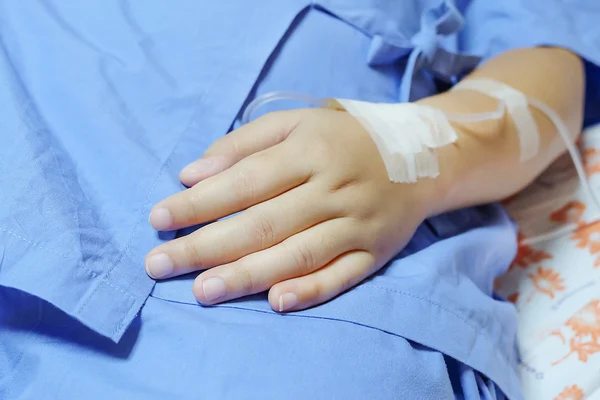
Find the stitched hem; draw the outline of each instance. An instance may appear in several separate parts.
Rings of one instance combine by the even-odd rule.
[[[152,288],[154,282],[148,278],[146,285],[138,284],[134,293],[119,286],[116,282],[108,280],[105,276],[91,270],[74,257],[67,258],[62,254],[28,240],[1,227],[0,237],[4,236],[5,249],[3,259],[11,268],[3,268],[0,277],[0,286],[13,288],[37,297],[54,305],[92,329],[114,341],[118,341],[126,329],[129,321],[133,319],[145,301]],[[32,264],[36,266],[35,275],[30,273],[24,276],[21,270],[31,269]],[[95,304],[94,312],[84,312],[90,304]],[[145,274],[142,269],[141,274]],[[69,290],[65,291],[66,286]]]

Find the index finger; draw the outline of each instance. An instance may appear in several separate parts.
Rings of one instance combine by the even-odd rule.
[[[150,214],[150,222],[156,230],[172,230],[216,220],[272,198],[285,192],[307,181],[310,177],[310,169],[297,161],[297,157],[293,157],[285,143],[275,146],[246,158],[228,169],[199,183],[191,188],[176,194],[158,203],[152,210]]]
[[[302,113],[295,111],[281,111],[267,114],[233,131],[214,142],[206,151],[204,155],[184,168],[180,174],[180,179],[186,186],[190,187],[207,178],[230,167],[241,160],[251,155],[283,142],[299,124]]]

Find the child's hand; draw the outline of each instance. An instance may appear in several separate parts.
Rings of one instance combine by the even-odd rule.
[[[203,227],[190,235],[166,243],[152,250],[146,258],[146,269],[153,278],[166,278],[206,268],[196,279],[193,290],[198,302],[212,304],[270,289],[269,302],[275,311],[299,310],[327,301],[360,282],[380,268],[407,243],[417,227],[430,211],[430,199],[436,197],[427,181],[416,184],[395,184],[390,182],[383,162],[373,141],[358,122],[346,112],[319,109],[282,112],[270,114],[229,134],[213,144],[202,158],[185,168],[180,176],[183,183],[193,187],[164,200],[154,207],[150,215],[151,224],[158,230],[172,230],[215,220],[243,210],[239,214]]]

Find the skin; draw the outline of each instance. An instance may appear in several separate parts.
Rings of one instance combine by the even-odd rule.
[[[184,169],[180,175],[181,181],[191,188],[162,200],[151,211],[150,222],[157,230],[172,230],[212,221],[242,211],[234,216],[205,226],[191,234],[160,245],[151,251],[146,258],[146,270],[154,279],[163,279],[199,270],[205,270],[195,280],[193,290],[198,302],[209,305],[268,290],[270,305],[277,312],[295,311],[325,302],[356,285],[379,269],[407,244],[419,224],[427,217],[458,208],[502,199],[525,187],[564,151],[564,145],[551,122],[539,111],[531,109],[541,136],[541,148],[537,156],[525,163],[519,163],[519,142],[511,118],[467,124],[453,124],[459,137],[456,143],[438,150],[441,175],[435,179],[425,179],[413,184],[391,183],[374,142],[360,124],[346,112],[329,109],[308,109],[273,113],[242,127],[214,143],[201,158]],[[507,52],[489,61],[465,79],[486,78],[502,82],[551,106],[566,123],[574,141],[581,130],[584,89],[584,74],[581,59],[566,50],[551,48],[534,48]],[[496,109],[498,101],[485,95],[469,91],[455,91],[427,98],[419,102],[452,112],[482,112]]]

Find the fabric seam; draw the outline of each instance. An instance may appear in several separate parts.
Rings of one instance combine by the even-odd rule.
[[[33,246],[43,250],[49,251],[53,253],[58,255],[67,260],[69,259],[66,255],[50,248],[42,246],[10,230],[0,227],[0,231],[4,232],[18,238],[19,239],[28,243]]]
[[[498,347],[494,341],[486,334],[483,332],[479,332],[479,329],[462,316],[454,311],[428,299],[410,294],[406,292],[391,289],[371,284],[364,284],[362,288],[374,288],[380,290],[396,293],[407,297],[426,302],[451,315],[464,323],[473,330],[476,335],[482,337],[493,347]],[[150,294],[150,297],[163,301],[197,307],[201,305],[183,301],[174,300]],[[227,308],[240,309],[270,314],[269,312],[255,308],[226,305],[219,305],[213,308]],[[287,314],[291,316],[310,318],[324,318],[342,322],[355,323],[344,319],[332,317],[323,317],[307,315],[291,314]],[[369,325],[363,324],[357,324],[359,325],[368,327],[393,334],[399,336],[386,330]],[[503,352],[500,352],[503,360],[509,364],[511,363],[509,356]],[[361,289],[359,287],[350,290]]]
[[[12,231],[8,230],[4,228],[0,228],[0,231],[6,232],[8,234],[28,243],[33,246],[38,248],[42,250],[49,251],[60,256],[66,260],[71,260],[67,256],[52,249],[42,246],[23,237],[19,235]],[[128,292],[119,287],[116,286],[107,281],[105,283],[125,295],[133,299],[135,298]],[[77,266],[82,268],[92,275],[93,279],[100,275],[96,272],[91,270],[83,264],[77,264]]]
[[[0,232],[5,232],[10,235],[22,240],[39,249],[49,251],[55,254],[60,256],[66,260],[70,259],[65,255],[47,247],[41,246],[38,244],[14,232],[4,228],[0,228]],[[128,292],[119,287],[114,285],[107,281],[103,283],[105,283],[112,288],[117,290],[130,298],[134,299],[134,297]],[[77,266],[82,268],[91,274],[94,279],[100,275],[96,272],[91,270],[83,264],[77,264]]]
[[[482,332],[478,332],[478,328],[474,325],[467,319],[452,310],[447,308],[440,304],[423,297],[416,296],[412,294],[405,292],[370,284],[366,284],[363,286],[390,292],[396,293],[404,296],[413,298],[422,301],[424,301],[451,315],[460,320],[466,324],[478,335],[484,338],[490,345],[494,346],[496,343],[486,334]],[[510,364],[510,360],[507,355],[501,352],[503,359]]]

